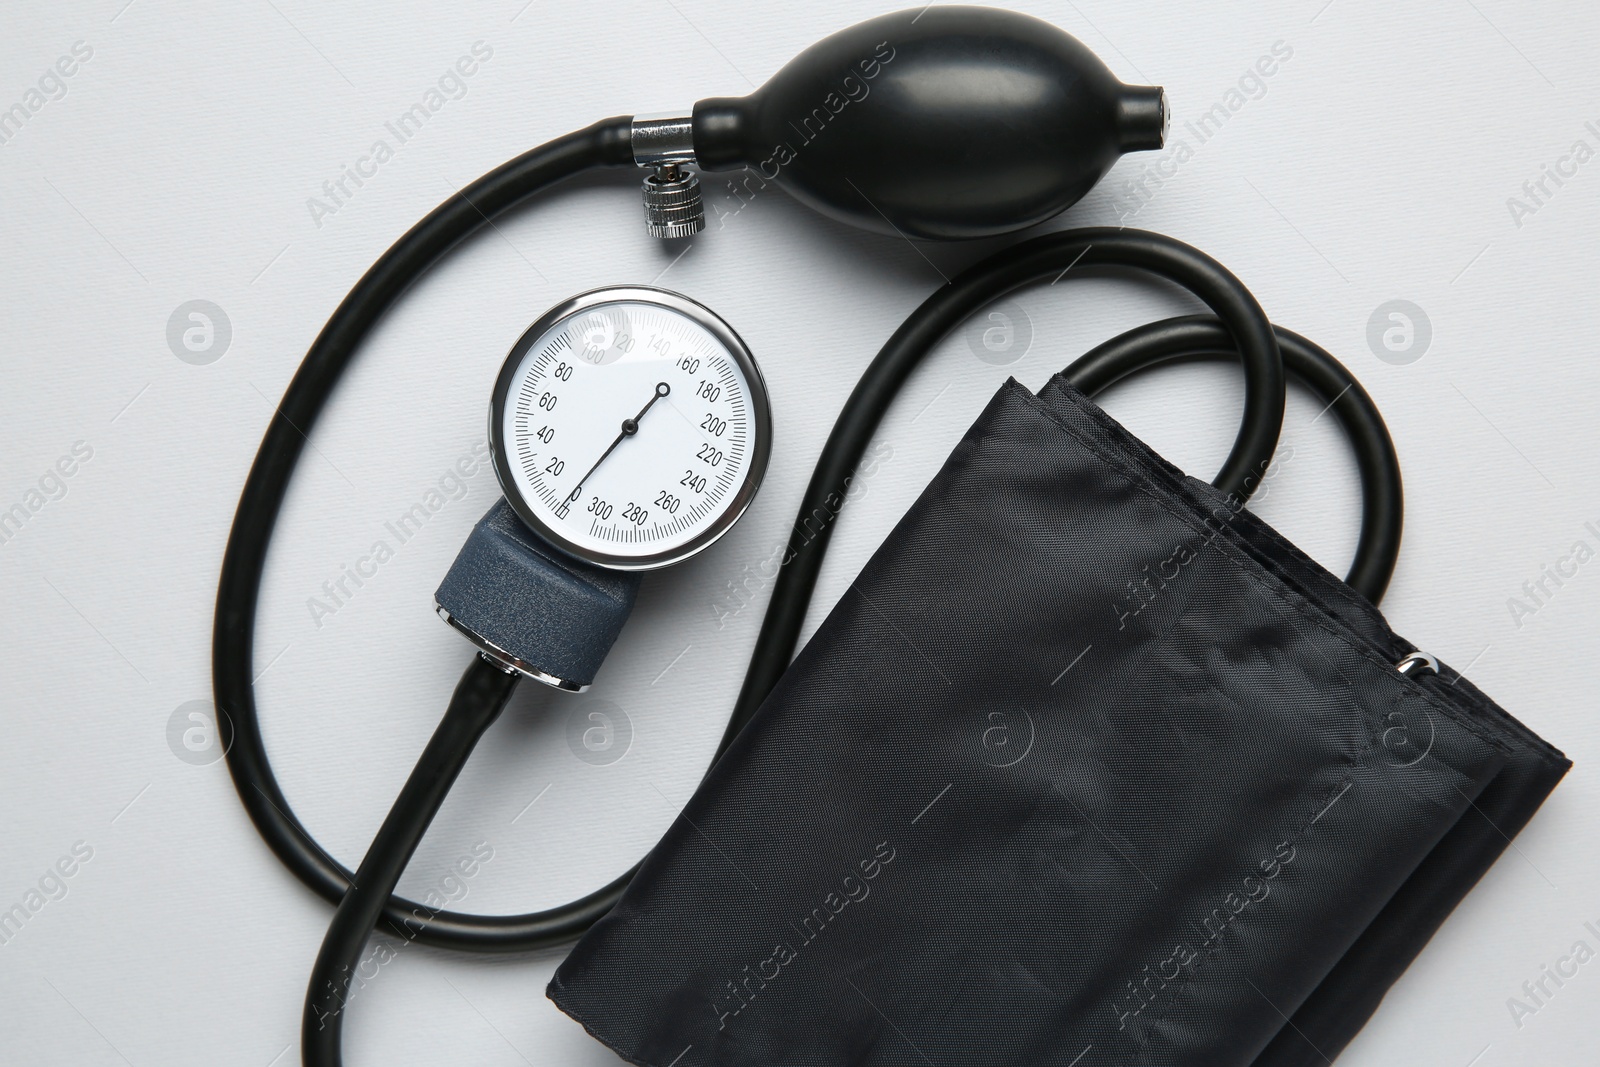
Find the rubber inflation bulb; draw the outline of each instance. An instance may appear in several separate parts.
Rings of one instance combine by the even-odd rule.
[[[840,31],[805,49],[749,96],[705,99],[693,108],[695,160],[703,170],[751,169],[739,182],[746,188],[775,184],[815,210],[849,224],[882,233],[933,239],[973,238],[1012,232],[1051,218],[1082,198],[1124,152],[1159,149],[1168,125],[1165,95],[1159,87],[1123,85],[1083,43],[1047,22],[1011,11],[971,6],[934,6],[881,16]]]

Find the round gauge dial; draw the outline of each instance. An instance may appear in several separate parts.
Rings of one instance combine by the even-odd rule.
[[[525,523],[561,550],[608,568],[638,570],[666,566],[696,553],[725,533],[749,505],[764,473],[770,447],[771,419],[765,384],[747,348],[730,327],[707,308],[679,294],[647,287],[617,287],[588,292],[553,308],[531,326],[512,349],[497,382],[490,411],[490,439],[497,476],[510,504]]]

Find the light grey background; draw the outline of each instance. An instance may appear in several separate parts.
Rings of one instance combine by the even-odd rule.
[[[183,742],[190,702],[207,700],[215,578],[237,494],[276,399],[337,300],[396,237],[455,188],[523,149],[603,116],[681,108],[701,97],[745,92],[818,37],[895,5],[838,0],[781,6],[722,0],[354,5],[103,0],[0,15],[0,108],[19,101],[79,41],[93,53],[0,149],[0,291],[6,306],[0,415],[0,506],[41,505],[0,549],[4,740],[0,748],[0,909],[22,900],[79,841],[93,854],[0,950],[0,1059],[12,1064],[293,1064],[301,997],[330,909],[287,874],[256,836],[202,730]],[[1600,362],[1594,358],[1600,161],[1567,159],[1577,141],[1600,150],[1600,12],[1581,2],[1306,0],[1280,4],[1015,0],[1087,42],[1123,79],[1167,85],[1180,137],[1194,149],[1134,215],[1128,189],[1158,157],[1132,156],[1055,226],[1130,222],[1196,243],[1239,273],[1275,320],[1322,342],[1351,366],[1385,411],[1404,461],[1409,511],[1404,552],[1384,608],[1399,631],[1458,665],[1579,765],[1411,970],[1341,1062],[1366,1067],[1593,1063],[1600,962],[1588,962],[1518,1027],[1507,1004],[1600,925],[1596,767],[1600,562],[1589,562],[1520,620],[1508,604],[1581,539],[1600,549]],[[781,542],[827,428],[864,365],[911,308],[986,247],[919,245],[847,231],[770,190],[742,209],[717,178],[706,182],[713,223],[683,256],[644,236],[632,173],[583,184],[499,221],[426,277],[376,330],[312,437],[274,539],[255,649],[266,740],[288,795],[317,838],[355,864],[440,713],[469,649],[430,613],[430,593],[496,486],[485,467],[320,627],[307,605],[480,440],[492,376],[517,333],[556,300],[600,284],[657,282],[709,303],[741,332],[764,365],[777,419],[767,487],[733,534],[690,564],[654,577],[591,697],[567,698],[526,686],[467,770],[401,886],[423,895],[481,841],[494,853],[464,884],[468,910],[520,911],[568,899],[616,876],[653,843],[691,792],[725,724],[767,596],[718,624],[728,583],[755,572]],[[877,442],[892,453],[841,521],[810,624],[834,601],[1008,372],[1033,387],[1104,337],[1190,306],[1157,286],[1074,276],[1016,298],[1032,340],[995,360],[976,322],[941,346],[907,386]],[[345,1033],[351,1065],[617,1063],[542,996],[560,953],[484,960],[409,946],[356,1001]],[[1346,565],[1358,521],[1352,464],[1332,419],[1297,395],[1284,433],[1295,457],[1257,510],[1333,569]],[[1230,369],[1191,367],[1121,388],[1105,400],[1112,413],[1184,468],[1207,474],[1226,452],[1242,395]],[[315,220],[307,202],[333,181],[478,41],[492,51],[464,86],[336,212]],[[227,350],[174,355],[168,318],[194,299],[220,307],[232,331]],[[1432,330],[1425,352],[1368,348],[1369,318],[1393,299],[1421,307]],[[626,715],[632,744],[619,760],[579,759],[567,740],[594,709]],[[1187,128],[1277,45],[1292,52],[1203,144]],[[1549,165],[1570,173],[1535,201],[1522,189]]]

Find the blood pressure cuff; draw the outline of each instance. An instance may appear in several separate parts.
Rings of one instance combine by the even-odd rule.
[[[1556,785],[1570,763],[1449,667],[1417,676],[1395,668],[1414,647],[1394,634],[1374,607],[1229,498],[1170,467],[1059,377],[1037,396],[1009,381],[855,581],[648,858],[618,905],[578,944],[550,982],[550,998],[628,1062],[662,1067],[1059,1064],[1063,1067],[1326,1064],[1356,1034],[1388,988]]]

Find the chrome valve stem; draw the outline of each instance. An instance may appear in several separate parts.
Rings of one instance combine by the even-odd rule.
[[[704,228],[704,210],[697,176],[684,168],[695,162],[691,117],[666,115],[662,116],[634,116],[631,128],[631,142],[635,164],[654,170],[643,180],[642,189],[647,231],[657,238],[684,238],[699,232]]]

